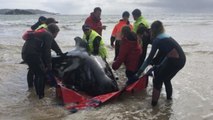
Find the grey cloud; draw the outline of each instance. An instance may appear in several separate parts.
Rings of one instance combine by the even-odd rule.
[[[139,3],[140,5],[149,7],[153,9],[158,9],[163,11],[172,12],[202,12],[200,13],[205,12],[211,12],[212,14],[213,10],[213,1],[211,0],[154,0],[156,1],[145,3]]]
[[[103,12],[103,14],[121,14],[122,12],[127,10],[127,11],[131,12],[133,9],[138,8],[147,13],[151,11],[152,12],[208,12],[213,13],[213,0],[44,0],[46,1],[38,0],[27,0],[29,1],[21,0],[8,0],[3,2],[5,3],[0,5],[0,8],[15,8],[30,9],[28,8],[46,10],[52,12],[56,12],[64,14],[88,14],[92,11],[94,7],[98,6],[102,8]]]
[[[80,7],[83,6],[75,3],[69,2],[46,2],[44,3],[45,5],[46,6],[50,9],[54,9],[54,10],[59,12],[60,13],[74,13],[78,11],[81,15],[81,13],[80,12],[82,8]]]
[[[138,4],[136,5],[134,0],[130,0],[126,1],[122,0],[105,0],[99,1],[101,0],[94,1],[96,0],[91,1],[83,0],[81,1],[77,1],[55,2],[47,2],[45,3],[48,8],[55,9],[55,10],[61,12],[59,13],[76,14],[90,14],[88,13],[92,12],[93,8],[98,6],[102,8],[103,14],[120,14],[124,11],[128,11],[130,12],[137,7],[134,7],[140,4]],[[136,0],[136,2],[138,1],[140,0]],[[145,1],[147,0],[143,0]]]
[[[141,9],[144,12],[151,12],[149,11],[156,12],[201,12],[199,13],[207,12],[212,13],[213,11],[213,0],[142,0],[100,0],[87,1],[83,0],[81,1],[72,1],[62,2],[48,3],[50,7],[51,7],[62,13],[79,14],[86,14],[90,13],[93,9],[94,7],[99,6],[103,9],[103,13],[106,14],[119,14],[126,10],[130,12],[134,9],[137,8]]]

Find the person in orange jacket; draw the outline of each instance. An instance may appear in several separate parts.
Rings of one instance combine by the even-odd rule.
[[[111,45],[114,49],[115,47],[115,55],[114,60],[115,60],[119,53],[120,43],[122,37],[121,35],[121,31],[124,26],[129,26],[132,31],[133,27],[130,23],[129,21],[129,17],[130,15],[128,11],[124,11],[126,12],[123,12],[122,17],[122,19],[115,25],[111,35],[110,42],[111,40]],[[115,42],[115,46],[114,44]]]

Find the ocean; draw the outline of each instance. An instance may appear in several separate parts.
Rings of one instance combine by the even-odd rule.
[[[152,79],[150,78],[147,89],[139,93],[129,94],[125,94],[97,108],[91,108],[72,114],[57,102],[55,96],[55,89],[53,88],[46,87],[44,99],[39,100],[34,91],[29,91],[27,85],[26,76],[28,67],[23,64],[18,64],[22,61],[21,56],[21,49],[24,42],[21,37],[24,32],[29,29],[31,25],[37,21],[39,15],[0,15],[0,98],[0,120],[84,120],[213,120],[213,80],[211,75],[213,71],[213,14],[164,14],[143,14],[150,24],[155,20],[159,20],[164,23],[167,34],[171,35],[183,48],[186,54],[187,60],[185,67],[172,79],[173,89],[173,101],[167,101],[166,99],[165,88],[163,87],[158,105],[154,108],[150,105],[152,90]],[[58,23],[60,31],[56,39],[63,52],[71,50],[74,46],[74,37],[83,35],[81,28],[87,15],[44,15],[47,17],[53,17],[60,22]],[[102,23],[107,26],[107,29],[103,31],[103,39],[108,49],[109,55],[108,62],[111,64],[114,56],[114,50],[110,46],[110,38],[113,27],[121,17],[121,15],[102,15]],[[123,67],[115,72],[119,75],[119,83],[125,83],[124,68]],[[130,18],[132,24],[134,19]],[[150,45],[148,50],[150,50]]]

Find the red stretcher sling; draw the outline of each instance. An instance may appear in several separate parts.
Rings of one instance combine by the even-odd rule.
[[[114,98],[119,96],[121,93],[126,92],[131,92],[135,91],[135,92],[143,90],[147,87],[148,81],[148,77],[149,76],[145,75],[138,80],[132,84],[123,89],[118,91],[105,94],[96,96],[94,97],[88,96],[84,94],[79,93],[71,89],[66,88],[61,82],[58,82],[58,84],[56,90],[56,96],[61,99],[66,106],[65,107],[66,109],[71,110],[79,110],[84,109],[90,107],[96,107]]]

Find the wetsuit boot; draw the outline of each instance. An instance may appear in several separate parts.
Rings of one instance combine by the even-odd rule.
[[[152,103],[151,101],[152,106],[156,106],[157,105],[160,94],[160,90],[156,90],[158,89],[153,88],[152,99]]]

